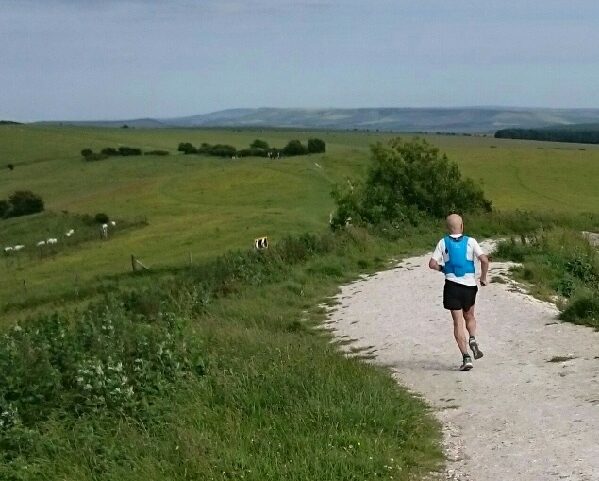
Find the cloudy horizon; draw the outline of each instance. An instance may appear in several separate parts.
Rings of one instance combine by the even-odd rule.
[[[144,1],[140,0],[0,0],[0,118],[19,121],[163,118],[205,113],[231,108],[279,107],[312,108],[508,106],[512,107],[599,108],[599,54],[594,46],[599,42],[599,4],[585,0],[569,5],[560,0],[546,0],[536,6],[515,0],[499,2],[469,0],[416,2],[383,0],[373,2],[328,0],[201,0]]]

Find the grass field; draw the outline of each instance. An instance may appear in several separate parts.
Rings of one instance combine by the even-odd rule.
[[[390,138],[380,134],[272,131],[90,129],[30,126],[0,126],[0,164],[14,164],[14,170],[0,169],[0,199],[19,189],[29,189],[45,198],[47,213],[0,221],[0,245],[28,244],[25,254],[4,257],[0,294],[4,335],[0,356],[0,441],[0,479],[137,480],[320,479],[324,480],[417,479],[440,466],[439,427],[424,404],[396,385],[385,371],[341,356],[328,335],[317,330],[325,315],[319,304],[335,293],[337,285],[388,265],[388,259],[431,246],[443,226],[434,220],[405,230],[397,241],[375,237],[359,228],[328,234],[327,222],[334,205],[329,194],[334,184],[363,174],[369,162],[369,144]],[[516,209],[561,215],[564,224],[582,212],[599,213],[599,149],[475,137],[431,136],[427,138],[459,164],[464,174],[480,181],[495,207],[508,213],[497,221],[475,218],[475,233],[493,235],[501,222],[540,224],[535,216],[509,216]],[[251,158],[236,160],[177,154],[178,142],[230,143],[240,149],[259,137],[278,147],[295,138],[303,140],[313,136],[325,139],[328,153],[277,160]],[[123,146],[171,150],[170,157],[146,156],[83,162],[80,149]],[[108,240],[99,240],[98,228],[81,216],[104,212],[118,223]],[[59,236],[72,227],[77,235],[44,252],[32,248],[36,240]],[[261,234],[275,242],[265,254],[246,251]],[[130,254],[135,254],[152,269],[140,275],[130,274]],[[583,218],[571,225],[591,228]]]
[[[283,235],[324,229],[333,206],[329,193],[333,184],[361,174],[367,165],[369,144],[389,138],[389,134],[325,132],[198,130],[138,130],[27,126],[0,126],[0,164],[13,163],[15,170],[0,169],[0,199],[17,189],[29,189],[43,196],[49,211],[83,214],[108,213],[113,219],[131,221],[147,218],[148,225],[116,236],[107,242],[93,241],[78,244],[46,260],[27,260],[8,266],[0,282],[0,305],[7,301],[23,303],[31,299],[59,297],[98,276],[114,275],[129,270],[129,254],[135,254],[152,267],[172,266],[208,258],[233,248],[249,247],[256,236],[266,235],[275,240]],[[569,145],[459,136],[428,136],[429,140],[459,164],[465,174],[481,182],[496,208],[503,210],[525,209],[565,213],[599,212],[599,190],[595,188],[599,173],[599,148]],[[263,138],[275,146],[283,146],[291,137],[305,140],[312,136],[322,137],[327,143],[327,153],[279,160],[252,158],[237,160],[180,155],[175,149],[180,141],[219,143],[230,143],[241,149],[256,138]],[[104,147],[122,145],[172,151],[169,157],[113,158],[98,162],[85,163],[78,153],[87,147],[98,150]],[[26,242],[8,234],[32,225],[31,217],[1,221],[0,245]],[[39,219],[40,239],[54,232]],[[21,288],[24,280],[28,288],[26,292]]]

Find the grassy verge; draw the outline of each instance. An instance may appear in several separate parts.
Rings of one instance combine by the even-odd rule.
[[[564,320],[599,328],[599,251],[578,231],[565,228],[554,228],[537,232],[531,236],[523,236],[500,243],[497,253],[500,257],[521,263],[521,267],[514,269],[515,278],[530,284],[533,293],[542,298],[552,298],[557,295],[559,300],[558,304],[561,309],[561,318]]]
[[[288,238],[266,253],[232,253],[196,267],[182,270],[161,282],[150,276],[138,276],[135,289],[121,289],[83,311],[58,314],[19,324],[6,332],[0,350],[0,376],[2,479],[101,479],[128,480],[147,479],[266,480],[411,479],[440,466],[439,429],[423,403],[399,388],[384,371],[341,356],[329,336],[314,328],[325,314],[315,306],[336,291],[336,286],[364,271],[384,267],[389,256],[429,242],[431,234],[414,232],[409,241],[393,242],[374,239],[360,229],[344,233]]]

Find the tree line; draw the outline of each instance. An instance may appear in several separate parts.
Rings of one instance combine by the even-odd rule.
[[[154,150],[143,152],[141,148],[123,147],[114,148],[112,147],[103,148],[100,152],[94,152],[91,148],[82,149],[81,152],[82,157],[87,161],[94,161],[103,160],[112,157],[120,157],[147,155],[155,155],[164,156],[169,155],[169,152],[165,150]]]
[[[326,144],[322,139],[312,138],[308,140],[306,145],[298,140],[290,140],[285,147],[280,149],[270,146],[266,141],[259,139],[254,140],[248,148],[238,150],[236,147],[225,144],[217,144],[213,145],[206,143],[202,143],[199,147],[195,147],[192,143],[186,142],[179,143],[178,151],[188,154],[200,154],[224,157],[277,157],[281,155],[288,156],[292,156],[305,155],[315,153],[324,153],[326,150]]]
[[[520,129],[515,128],[511,129],[503,129],[494,133],[495,138],[519,139],[543,141],[578,143],[599,144],[599,129],[595,130],[579,130],[574,128],[570,129],[559,128],[553,129],[549,128],[539,129]]]
[[[240,149],[228,144],[214,144],[202,143],[198,148],[188,142],[180,142],[177,150],[185,154],[199,154],[223,157],[272,157],[305,155],[315,153],[325,153],[326,145],[322,139],[312,138],[305,144],[298,140],[291,140],[282,148],[271,147],[266,141],[259,139],[254,140],[248,148]],[[154,150],[143,152],[142,149],[123,146],[118,148],[110,147],[104,148],[97,153],[90,148],[81,149],[81,156],[87,161],[97,161],[106,159],[110,157],[122,157],[146,155],[153,155],[164,156],[169,155],[169,151],[163,150]]]

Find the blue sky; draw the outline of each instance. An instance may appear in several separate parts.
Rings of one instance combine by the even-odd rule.
[[[552,107],[599,107],[599,1],[453,0],[345,0],[165,0],[0,0],[0,119],[32,120],[55,119],[96,119],[180,116],[237,107],[415,107],[492,105]]]

